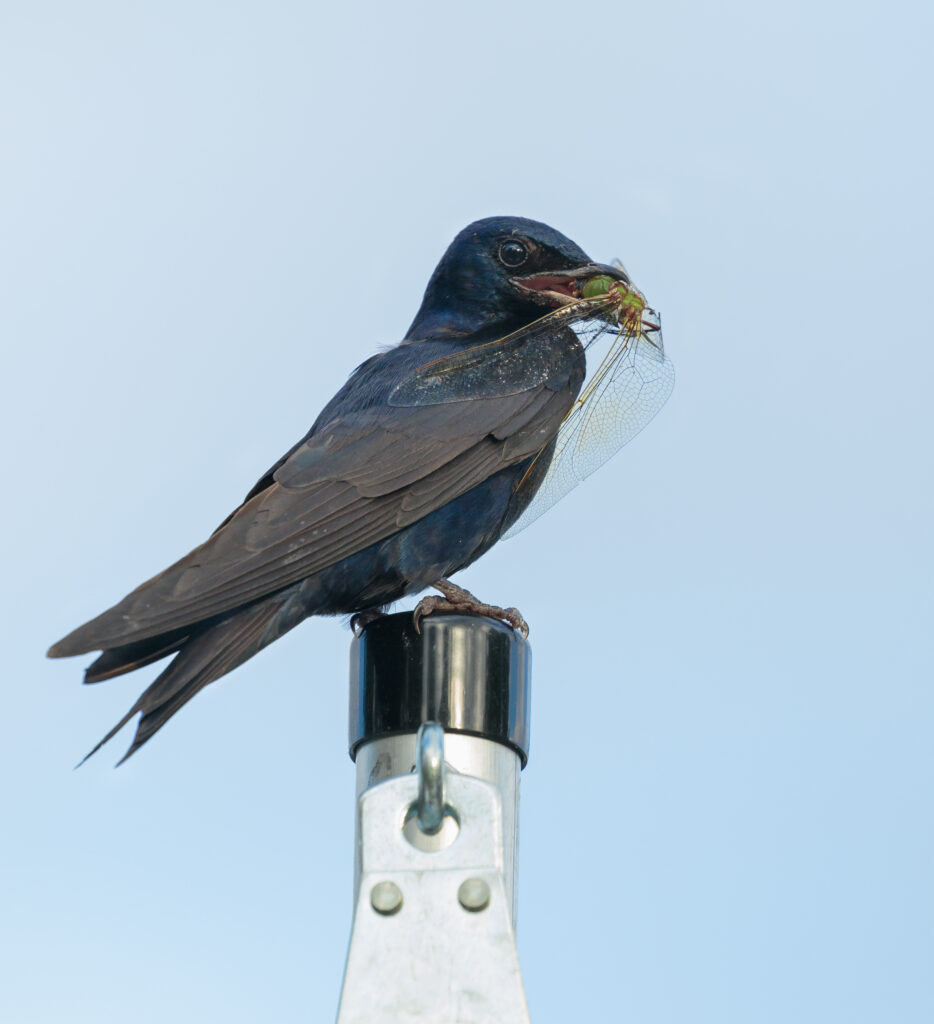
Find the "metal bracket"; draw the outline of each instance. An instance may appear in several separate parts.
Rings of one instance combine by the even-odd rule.
[[[358,799],[358,823],[360,880],[337,1023],[341,1024],[529,1024],[512,923],[512,909],[504,881],[503,809],[497,787],[479,779],[443,770],[443,731],[433,722],[418,731],[418,775],[396,777],[365,790]]]

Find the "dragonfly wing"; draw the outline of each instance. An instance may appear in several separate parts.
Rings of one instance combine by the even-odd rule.
[[[587,349],[588,371],[598,359],[600,371],[584,384],[581,400],[573,408],[559,429],[551,462],[543,482],[528,506],[502,537],[509,538],[520,532],[608,460],[646,426],[666,402],[674,386],[674,369],[662,346],[660,329],[628,339],[608,328],[604,322],[587,321],[578,326],[585,334],[582,341]],[[600,361],[597,340],[607,340],[615,347]]]
[[[393,390],[389,397],[389,405],[399,407],[474,401],[477,397],[501,397],[521,393],[566,376],[566,368],[572,349],[579,354],[595,334],[608,329],[608,320],[599,314],[614,307],[612,299],[574,303],[553,311],[528,326],[497,340],[460,350],[422,366]]]

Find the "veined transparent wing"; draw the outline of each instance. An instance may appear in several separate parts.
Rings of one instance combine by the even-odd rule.
[[[587,376],[577,401],[559,429],[552,459],[544,480],[527,508],[503,536],[509,538],[520,532],[608,460],[648,424],[670,396],[674,383],[674,368],[663,349],[660,316],[644,305],[641,295],[633,290],[616,308],[617,316],[608,322],[605,311],[600,317],[586,317],[571,325],[585,349],[588,367]]]

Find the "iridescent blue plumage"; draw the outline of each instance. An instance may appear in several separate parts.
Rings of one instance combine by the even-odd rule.
[[[502,340],[580,295],[580,282],[599,272],[626,281],[624,273],[592,262],[572,241],[542,223],[516,218],[491,218],[473,223],[455,238],[432,276],[419,311],[401,344],[363,363],[322,411],[309,433],[259,480],[247,497],[204,544],[51,648],[54,657],[103,651],[86,673],[88,683],[110,678],[174,653],[174,658],[103,742],[138,712],[142,715],[128,756],[143,744],[193,695],[313,614],[370,613],[447,578],[485,553],[529,503],[547,467],[550,448],[585,379],[584,350],[575,332],[559,320],[504,348]]]

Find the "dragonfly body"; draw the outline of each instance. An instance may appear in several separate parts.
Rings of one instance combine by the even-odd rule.
[[[173,659],[102,743],[138,712],[141,716],[128,756],[142,745],[193,695],[311,615],[368,612],[421,590],[471,564],[519,521],[543,486],[587,373],[587,358],[576,323],[581,305],[581,284],[599,273],[629,285],[624,271],[594,263],[572,241],[545,225],[517,218],[490,218],[467,227],[452,243],[429,282],[420,310],[402,344],[363,363],[326,407],[308,433],[260,479],[244,500],[204,544],[52,647],[52,657],[103,651],[86,672],[87,683],[110,678],[173,654]],[[618,321],[622,303],[615,297],[591,333],[594,337]]]

